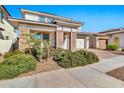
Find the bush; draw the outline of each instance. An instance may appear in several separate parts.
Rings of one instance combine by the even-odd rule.
[[[110,50],[114,51],[118,49],[118,46],[115,44],[111,44],[107,46],[107,49]]]
[[[36,66],[36,62],[37,63],[35,58],[33,56],[24,54],[16,54],[18,55],[9,56],[11,57],[6,57],[4,61],[0,64],[0,79],[10,79],[15,77],[23,73],[29,72],[30,71],[35,70]]]
[[[65,68],[76,67],[77,66],[81,66],[89,64],[98,62],[99,60],[99,59],[94,53],[81,50],[82,51],[71,52],[73,51],[66,51],[58,53],[58,55],[55,55],[53,58],[59,65]]]
[[[124,48],[122,50],[124,53]]]
[[[24,52],[17,50],[13,51],[15,52],[7,52],[4,56],[4,58],[10,57],[14,55],[20,54],[24,54]]]
[[[63,49],[59,48],[55,49],[52,49],[52,51],[51,55],[56,57],[58,55],[63,52]]]

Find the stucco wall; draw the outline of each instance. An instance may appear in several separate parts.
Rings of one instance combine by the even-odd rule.
[[[114,38],[118,36],[119,38],[119,48],[124,48],[124,33],[120,33],[118,34],[111,34],[113,35],[109,37],[108,44],[110,44],[114,43]]]
[[[38,21],[39,21],[40,17],[34,14],[25,14],[25,19],[29,20]]]
[[[2,53],[10,51],[13,49],[12,42],[12,40],[0,40],[0,53]]]
[[[71,27],[59,26],[57,26],[57,31],[58,31],[71,32],[80,32],[81,30],[79,27],[75,28]]]
[[[56,31],[56,27],[45,26],[33,25],[21,24],[18,26],[23,27],[34,30],[35,31],[39,31],[37,30],[42,31],[46,31],[55,32]]]
[[[16,33],[14,31],[14,27],[12,25],[11,26],[9,22],[4,19],[2,20],[4,21],[0,22],[0,27],[5,30],[0,32],[2,33],[2,34],[4,38],[7,36],[9,36],[9,40],[13,40],[16,39]]]

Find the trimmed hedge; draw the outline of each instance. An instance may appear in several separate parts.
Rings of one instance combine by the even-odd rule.
[[[15,77],[23,73],[29,72],[30,71],[35,70],[37,61],[36,60],[33,56],[24,54],[16,54],[18,55],[9,56],[11,57],[6,57],[4,61],[1,63],[0,64],[0,79],[10,79]]]
[[[111,44],[107,46],[107,49],[110,50],[114,51],[118,49],[118,46],[115,44]]]
[[[63,52],[61,51],[55,55],[54,56],[53,58],[58,64],[59,65],[65,68],[75,67],[79,66],[83,66],[89,64],[95,63],[99,61],[99,59],[94,53],[85,51],[83,50],[78,51],[74,52],[70,51],[65,51]]]

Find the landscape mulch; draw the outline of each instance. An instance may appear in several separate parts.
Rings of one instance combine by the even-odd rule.
[[[33,75],[40,73],[41,73],[54,70],[61,69],[61,67],[57,65],[57,63],[51,59],[47,60],[49,61],[39,62],[38,61],[37,66],[35,71],[32,71],[28,73],[21,74],[19,77],[21,77]]]
[[[111,76],[121,80],[124,81],[124,66],[119,68],[118,68],[109,72],[105,73]]]

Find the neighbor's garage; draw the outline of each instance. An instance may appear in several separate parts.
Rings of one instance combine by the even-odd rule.
[[[85,39],[83,38],[77,38],[76,41],[76,48],[79,49],[85,48]]]
[[[99,48],[102,49],[106,49],[107,44],[107,40],[105,39],[100,39],[98,40],[99,44]]]

